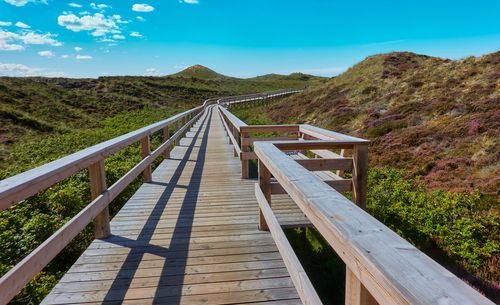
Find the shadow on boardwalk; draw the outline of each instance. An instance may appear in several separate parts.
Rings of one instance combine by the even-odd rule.
[[[131,250],[107,293],[104,299],[103,304],[120,304],[124,299],[144,255],[148,253],[165,258],[158,285],[154,297],[153,303],[179,304],[181,296],[187,260],[190,239],[195,210],[205,159],[212,110],[209,110],[201,122],[199,130],[194,135],[193,140],[187,147],[185,154],[167,185],[161,181],[152,183],[167,186],[150,214],[136,241],[121,236],[113,235],[104,241],[124,246],[129,246]],[[160,219],[158,215],[162,215],[171,196],[175,189],[192,152],[195,145],[195,139],[199,137],[206,119],[208,122],[202,136],[199,150],[194,167],[172,236],[169,248],[149,244]]]

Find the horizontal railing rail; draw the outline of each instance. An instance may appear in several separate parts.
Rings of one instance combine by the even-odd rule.
[[[247,125],[224,107],[219,106],[218,110],[229,138],[229,142],[234,146],[234,155],[239,157],[241,161],[241,170],[242,178],[249,178],[249,160],[258,160],[255,151],[251,151],[252,146],[259,141],[271,141],[286,151],[298,151],[296,158],[298,163],[321,174],[325,182],[340,192],[353,191],[353,201],[363,207],[366,205],[366,185],[368,140],[342,134],[305,124],[285,125]],[[278,185],[274,184],[271,189],[273,194],[281,194],[285,191]],[[305,151],[311,151],[318,159],[306,160]],[[253,133],[278,133],[278,136],[252,136]],[[353,170],[353,176],[348,179],[344,178],[344,170]],[[332,148],[339,150],[338,154],[331,151]],[[302,144],[307,139],[308,144]],[[348,159],[349,154],[354,156]],[[336,173],[330,172],[337,169]],[[308,141],[312,139],[316,141]]]
[[[283,89],[280,90],[265,92],[250,94],[234,96],[230,96],[224,97],[219,99],[219,104],[225,107],[230,109],[235,106],[245,106],[253,102],[253,103],[257,102],[261,102],[261,104],[264,104],[264,100],[267,100],[268,103],[271,103],[274,99],[286,96],[292,94],[300,92],[306,89],[308,87],[303,87],[299,88]]]
[[[256,195],[260,208],[260,229],[270,229],[281,254],[287,239],[277,238],[273,232],[281,230],[278,223],[271,216],[271,176],[275,178],[281,187],[291,198],[346,264],[346,304],[494,304],[455,276],[366,212],[359,206],[353,203],[315,175],[306,167],[289,156],[282,150],[297,149],[337,149],[344,146],[343,140],[309,141],[305,140],[288,142],[268,142],[262,141],[253,143],[258,160],[259,182],[256,186]],[[297,286],[304,281],[301,277],[294,279],[294,273],[290,273]],[[307,294],[301,294],[301,290],[297,288],[301,297],[308,298]],[[325,130],[315,130],[323,134],[330,134]],[[353,175],[359,165],[354,162]],[[349,137],[351,143],[359,140]]]
[[[151,182],[151,163],[163,153],[166,159],[170,157],[170,149],[173,144],[179,145],[179,141],[193,124],[205,113],[207,106],[217,103],[217,99],[208,99],[202,105],[174,116],[170,118],[93,146],[62,158],[33,169],[0,181],[0,212],[21,201],[47,188],[81,170],[88,168],[89,174],[92,200],[87,206],[5,274],[0,279],[0,304],[5,304],[10,300],[33,278],[93,220],[96,238],[104,238],[110,235],[109,216],[108,204],[115,198],[138,176],[142,173],[144,182]],[[106,181],[104,165],[104,158],[126,147],[140,141],[142,160],[111,186],[106,188]],[[164,142],[155,150],[151,153],[150,146],[150,135],[162,129]],[[170,136],[170,125],[174,125],[174,134]]]

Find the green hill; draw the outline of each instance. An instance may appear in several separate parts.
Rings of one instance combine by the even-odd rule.
[[[442,265],[483,293],[496,303],[500,302],[500,290],[498,284],[500,280],[500,202],[500,52],[457,60],[438,58],[406,52],[372,55],[341,74],[273,105],[235,112],[241,119],[251,124],[308,123],[325,128],[370,139],[367,199],[367,211]],[[304,231],[289,232],[296,249],[305,249],[297,252],[319,291],[332,300],[339,294],[325,278],[338,272],[339,266],[326,243],[315,237],[314,231]],[[311,261],[316,258],[327,263],[319,266]]]
[[[193,78],[209,80],[215,80],[219,79],[230,78],[230,77],[220,74],[208,68],[201,65],[195,65],[187,68],[182,71],[175,74],[169,75],[172,77],[176,77]]]
[[[171,76],[161,77],[138,77],[134,76],[102,77],[95,79],[75,79],[30,77],[24,78],[0,77],[0,169],[12,162],[10,155],[16,144],[23,144],[44,137],[70,133],[76,130],[102,127],[103,119],[122,114],[135,112],[144,109],[186,109],[198,105],[204,100],[212,97],[250,93],[309,85],[327,79],[315,77],[300,79],[286,76],[275,80],[264,80],[240,79],[224,76],[204,67],[197,65]]]
[[[291,97],[281,104],[272,106],[268,111],[270,121],[278,123],[304,122],[341,132],[368,138],[373,141],[370,150],[370,166],[379,167],[389,166],[407,170],[414,176],[421,176],[428,190],[443,189],[458,191],[478,189],[489,194],[500,195],[500,93],[500,52],[478,57],[471,57],[460,60],[450,60],[403,52],[377,55],[369,57],[352,67],[343,74]]]

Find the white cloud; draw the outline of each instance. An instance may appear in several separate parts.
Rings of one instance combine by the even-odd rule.
[[[39,34],[32,31],[24,31],[20,34],[15,33],[7,31],[0,29],[0,50],[12,51],[19,50],[23,50],[24,46],[18,43],[23,42],[24,45],[35,44],[39,45],[48,44],[54,46],[60,46],[63,44],[52,38],[56,36],[50,33],[44,34]]]
[[[81,51],[83,49],[80,47],[76,47],[73,49],[77,52]]]
[[[30,76],[34,75],[38,72],[42,70],[41,69],[28,67],[22,64],[2,63],[0,63],[0,74],[2,75],[17,76]]]
[[[48,51],[49,50],[45,51],[40,51],[39,50],[38,55],[45,57],[50,58],[55,56],[53,52],[52,51]]]
[[[62,55],[61,58],[65,58],[63,59],[68,58],[69,58],[69,55]]]
[[[192,4],[199,4],[199,1],[197,0],[184,0],[180,2],[182,2]]]
[[[31,2],[36,3],[42,3],[47,4],[47,1],[45,0],[3,0],[6,2],[13,5],[18,6],[22,6],[26,5],[26,4]]]
[[[114,40],[115,39],[125,39],[125,36],[116,34],[112,36]]]
[[[68,3],[69,6],[77,8],[81,8],[82,6],[82,5],[75,3]]]
[[[80,12],[79,15],[90,15],[91,13],[87,11],[82,11],[84,12]]]
[[[97,10],[100,9],[102,10],[106,8],[112,8],[108,5],[104,4],[99,4],[91,3],[90,5],[92,8]]]
[[[154,7],[151,6],[147,4],[135,4],[132,6],[132,10],[138,12],[150,12],[154,10]]]
[[[68,76],[65,72],[49,71],[45,72],[46,69],[38,68],[33,68],[22,64],[2,63],[0,61],[0,75],[13,76],[35,76],[58,77],[66,77]]]
[[[80,60],[85,59],[91,59],[94,57],[87,55],[78,55],[77,54],[76,59]]]
[[[73,14],[61,15],[58,17],[58,21],[59,25],[64,27],[75,32],[84,31],[92,31],[91,35],[95,37],[105,36],[106,34],[119,29],[116,23],[116,15],[107,17],[100,13],[96,13],[92,16],[90,15],[79,17]]]
[[[48,33],[44,35],[35,33],[31,31],[23,34],[19,36],[22,41],[26,44],[38,44],[36,45],[48,44],[54,46],[60,46],[63,44],[52,38],[56,36],[55,34]]]
[[[17,44],[10,44],[4,41],[0,40],[0,50],[5,51],[13,51],[24,50],[24,46]]]
[[[146,21],[144,20],[146,19],[141,16],[137,16],[136,18],[141,21]]]
[[[22,22],[19,21],[14,25],[21,28],[30,28],[30,26]]]
[[[0,26],[11,26],[12,24],[12,22],[6,22],[0,21]]]
[[[160,75],[160,72],[155,68],[148,68],[147,70],[146,68],[146,72],[145,75],[148,76],[156,76]]]
[[[143,35],[142,35],[138,32],[132,32],[131,31],[130,36],[137,37],[143,37]]]

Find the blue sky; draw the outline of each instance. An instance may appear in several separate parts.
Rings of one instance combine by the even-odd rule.
[[[177,72],[190,65],[202,64],[224,74],[239,77],[249,77],[269,73],[287,74],[297,72],[329,76],[338,74],[367,56],[390,51],[407,51],[455,59],[470,56],[476,56],[500,50],[500,1],[441,1],[437,0],[405,1],[253,0],[106,0],[98,1],[68,0],[0,0],[0,75],[26,76],[31,75],[78,77],[96,77],[104,75],[164,75]]]

